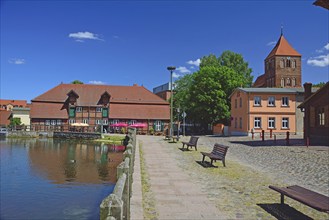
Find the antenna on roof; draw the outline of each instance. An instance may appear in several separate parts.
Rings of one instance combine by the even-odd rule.
[[[281,37],[283,34],[283,25],[281,23]]]

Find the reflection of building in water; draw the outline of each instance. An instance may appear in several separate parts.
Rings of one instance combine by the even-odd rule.
[[[54,143],[49,143],[45,144],[40,142],[37,142],[34,147],[29,148],[29,152],[30,162],[33,172],[40,174],[55,182],[60,184],[68,181],[72,181],[82,183],[100,183],[104,181],[108,181],[114,183],[116,182],[116,168],[121,161],[122,163],[122,152],[108,152],[108,145],[102,145],[80,144],[54,140]]]

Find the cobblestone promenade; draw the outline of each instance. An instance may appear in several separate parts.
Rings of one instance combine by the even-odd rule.
[[[317,211],[288,198],[285,199],[287,205],[279,206],[280,194],[269,189],[269,185],[285,186],[297,184],[329,196],[329,148],[319,146],[305,147],[299,137],[293,136],[289,146],[282,146],[287,143],[279,137],[276,142],[272,140],[262,142],[259,138],[252,141],[247,137],[200,137],[198,144],[198,150],[181,151],[182,143],[169,143],[161,137],[145,136],[138,136],[142,154],[136,157],[136,164],[141,165],[142,169],[135,168],[132,204],[132,219],[328,219],[329,215]],[[202,158],[200,151],[210,152],[215,142],[229,146],[226,162],[227,167],[223,167],[221,161],[214,163],[215,167],[208,167],[200,163]],[[189,136],[183,139],[188,140]]]

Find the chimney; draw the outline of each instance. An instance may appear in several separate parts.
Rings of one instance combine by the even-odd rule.
[[[134,85],[133,83],[133,86],[137,86],[139,85],[135,83]]]
[[[312,93],[311,89],[312,91],[312,83],[304,83],[303,87],[304,85],[304,100],[305,100],[309,97],[310,97]]]

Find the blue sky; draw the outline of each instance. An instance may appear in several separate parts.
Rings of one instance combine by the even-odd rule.
[[[29,101],[62,82],[69,83],[77,79],[87,83],[117,85],[132,85],[136,83],[150,89],[170,81],[170,75],[166,68],[171,65],[177,66],[174,76],[184,75],[198,70],[198,59],[209,54],[219,55],[227,49],[241,54],[253,70],[254,79],[264,72],[264,60],[280,36],[281,24],[286,39],[302,56],[302,81],[315,83],[328,81],[328,58],[329,54],[328,33],[329,10],[312,5],[313,0],[237,1],[103,1],[5,1],[1,0],[1,93],[1,99],[21,99]]]

